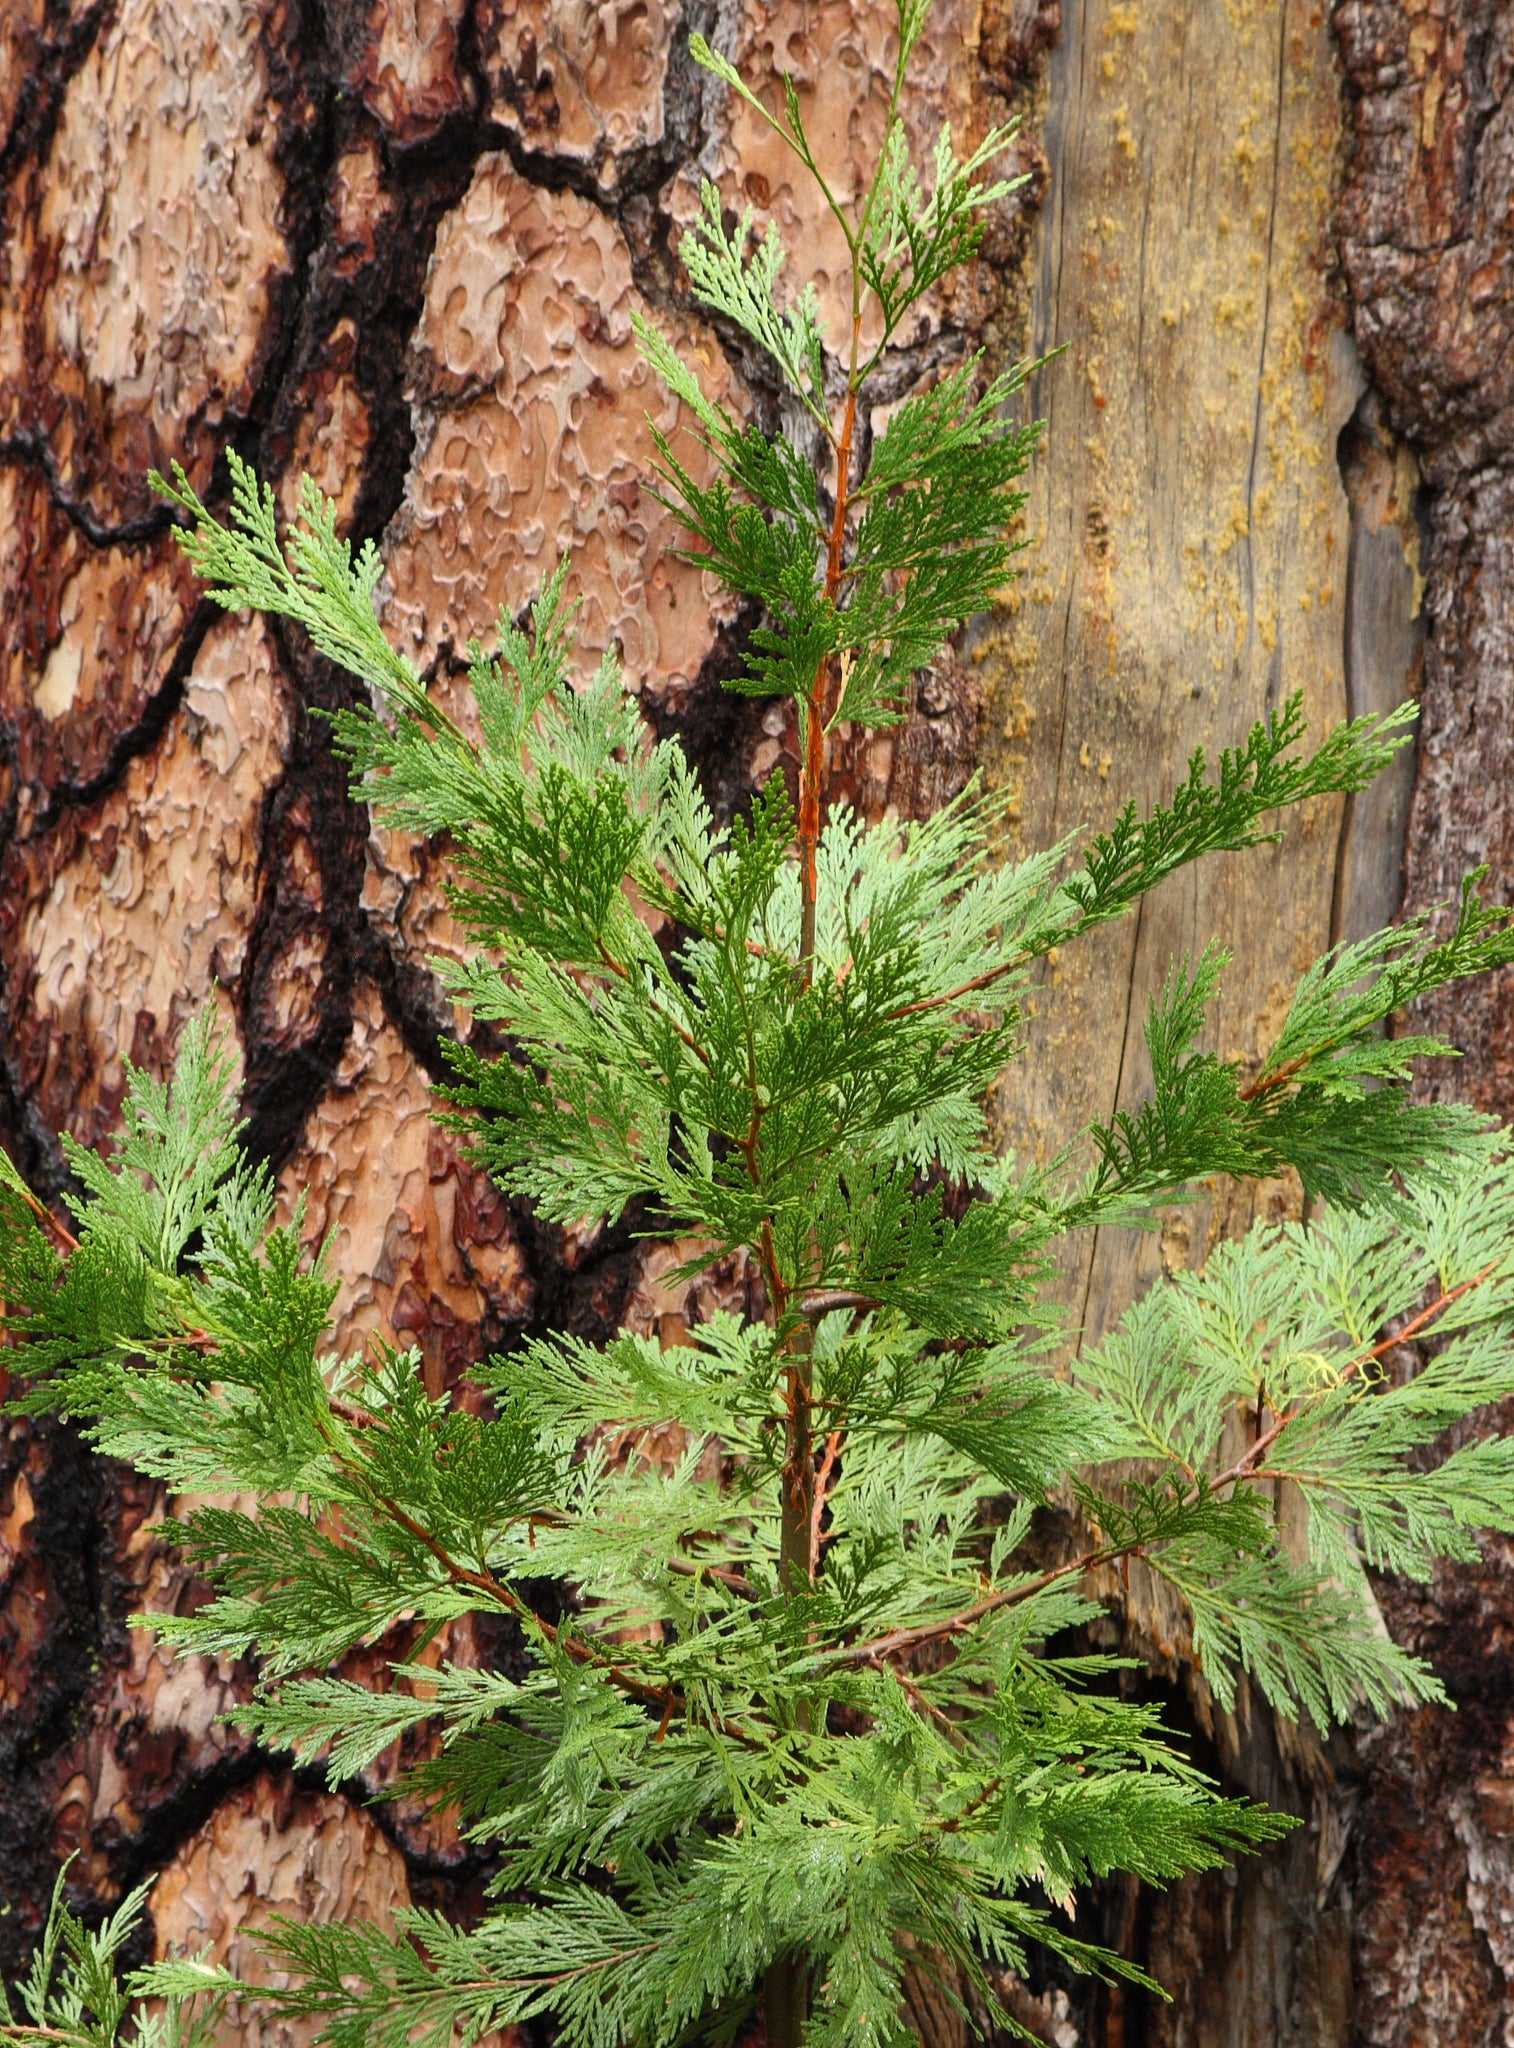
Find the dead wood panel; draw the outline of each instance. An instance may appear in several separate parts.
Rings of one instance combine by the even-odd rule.
[[[1027,520],[1028,578],[974,647],[987,690],[984,760],[1013,797],[1027,848],[1110,822],[1117,801],[1166,798],[1192,748],[1230,746],[1297,689],[1316,732],[1348,713],[1390,709],[1418,686],[1415,475],[1365,392],[1332,232],[1344,122],[1340,74],[1325,10],[1309,4],[1194,6],[1183,0],[1068,3],[1049,63],[1044,128],[1050,184],[1032,259],[1032,346],[1063,351],[1040,373],[1033,403],[1048,427]],[[1306,1822],[1285,1847],[1234,1872],[1147,1897],[1114,1887],[1090,1930],[1140,1956],[1175,1994],[1167,2006],[1117,1989],[1080,2001],[1082,2040],[1192,2048],[1309,2048],[1351,2040],[1348,1756],[1279,1724],[1246,1692],[1228,1716],[1194,1682],[1171,1605],[1136,1571],[1124,1614],[1124,1642],[1152,1660],[1212,1768]],[[1213,860],[1169,882],[1123,924],[1050,962],[1030,1026],[1030,1051],[1001,1091],[1005,1134],[1029,1162],[1047,1157],[1081,1124],[1136,1105],[1151,1083],[1141,1025],[1172,964],[1215,940],[1233,954],[1213,1029],[1221,1051],[1245,1059],[1260,1054],[1303,965],[1334,939],[1376,928],[1397,908],[1411,761],[1364,799],[1306,808],[1277,847]],[[1081,1341],[1093,1341],[1138,1288],[1262,1213],[1299,1213],[1300,1190],[1283,1184],[1244,1198],[1222,1188],[1156,1236],[1107,1231],[1070,1248],[1064,1296]]]
[[[1325,729],[1348,708],[1343,654],[1351,516],[1335,448],[1360,394],[1361,376],[1330,282],[1329,207],[1341,112],[1328,30],[1317,10],[1298,5],[1213,9],[1091,0],[1068,8],[1050,67],[1045,131],[1051,186],[1034,257],[1034,348],[1063,350],[1041,373],[1032,400],[1048,427],[1026,526],[1033,551],[1007,627],[991,631],[976,651],[996,683],[988,755],[1015,795],[1027,847],[1111,820],[1117,801],[1165,798],[1192,747],[1232,745],[1290,692],[1302,689],[1311,725]],[[1225,1050],[1249,1055],[1305,961],[1330,939],[1340,819],[1334,802],[1305,813],[1278,849],[1212,861],[1177,877],[1121,926],[1054,962],[1027,1059],[1005,1088],[1006,1124],[1029,1157],[1044,1158],[1070,1129],[1137,1101],[1149,1082],[1139,1025],[1172,960],[1216,937],[1236,955],[1217,1025]],[[1087,1335],[1095,1336],[1157,1255],[1146,1241],[1118,1232],[1078,1246],[1067,1289]],[[1111,1028],[1111,990],[1129,1023]]]

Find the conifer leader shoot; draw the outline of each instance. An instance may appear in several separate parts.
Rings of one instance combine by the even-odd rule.
[[[1037,1941],[1087,1970],[1141,1975],[1128,1959],[1078,1943],[1054,1908],[1114,1869],[1159,1882],[1267,1843],[1290,1823],[1211,1786],[1097,1657],[1053,1651],[1132,1563],[1176,1589],[1206,1681],[1227,1706],[1242,1683],[1317,1721],[1441,1696],[1434,1674],[1380,1629],[1368,1576],[1474,1555],[1476,1528],[1514,1529],[1514,1451],[1495,1437],[1432,1453],[1443,1431],[1514,1390],[1514,1174],[1504,1132],[1464,1110],[1409,1100],[1411,1062],[1441,1045],[1381,1030],[1425,989],[1514,960],[1514,921],[1468,886],[1450,932],[1413,922],[1317,962],[1255,1070],[1197,1049],[1224,957],[1176,963],[1148,1022],[1154,1093],[1046,1168],[1021,1175],[991,1151],[981,1100],[1021,1044],[1016,1008],[1032,969],[1210,850],[1255,846],[1280,808],[1364,786],[1406,740],[1410,714],[1343,725],[1307,754],[1296,699],[1211,767],[1197,756],[1168,806],[1014,864],[994,856],[998,803],[974,789],[923,824],[867,823],[827,799],[827,749],[838,726],[896,720],[912,674],[1002,588],[1032,435],[1006,420],[1022,379],[965,362],[876,419],[878,392],[898,392],[900,320],[980,239],[1006,130],[961,163],[943,137],[927,190],[912,169],[897,108],[925,7],[905,0],[885,149],[854,207],[823,187],[793,90],[767,119],[821,184],[852,257],[850,323],[833,353],[811,288],[785,299],[779,240],[725,225],[713,191],[682,255],[697,295],[770,357],[810,438],[771,435],[716,408],[656,331],[640,337],[716,462],[711,485],[663,438],[660,482],[700,561],[762,609],[740,688],[792,698],[803,748],[797,807],[776,777],[742,818],[718,826],[676,741],[653,745],[610,657],[575,685],[563,572],[471,667],[475,723],[451,720],[375,619],[379,556],[338,540],[334,507],[307,483],[287,539],[269,493],[234,456],[228,525],[177,475],[187,551],[220,602],[290,617],[374,694],[335,722],[360,795],[393,824],[450,838],[468,960],[437,972],[509,1051],[454,1050],[456,1113],[500,1186],[561,1223],[642,1213],[655,1233],[698,1242],[694,1267],[744,1249],[764,1278],[766,1320],[713,1319],[678,1346],[536,1337],[480,1368],[482,1416],[428,1397],[414,1353],[327,1354],[333,1279],[274,1218],[270,1179],[241,1155],[229,1067],[203,1021],[187,1031],[171,1086],[135,1074],[110,1162],[69,1147],[86,1198],[69,1233],[10,1171],[0,1194],[0,1273],[32,1407],[78,1416],[96,1444],[187,1493],[256,1494],[259,1512],[202,1505],[175,1533],[217,1588],[208,1606],[152,1624],[184,1649],[260,1658],[253,1729],[346,1778],[422,1723],[442,1736],[409,1788],[453,1806],[496,1862],[493,1907],[473,1929],[411,1912],[396,1939],[365,1925],[282,1925],[270,1942],[289,1988],[258,1995],[342,2048],[440,2044],[546,2014],[570,2048],[732,2041],[760,2006],[772,2048],[868,2048],[907,2041],[906,1968],[982,2013]],[[1043,1300],[1051,1244],[1066,1231],[1131,1222],[1206,1176],[1292,1170],[1313,1200],[1309,1223],[1259,1227],[1140,1300],[1104,1344],[1071,1354]],[[428,1642],[470,1610],[514,1620],[525,1675],[456,1666],[358,1684],[341,1660],[408,1619]],[[14,2037],[49,2026],[104,2048],[116,2030],[41,1976]],[[606,1429],[677,1423],[689,1448],[674,1471],[605,1454]],[[1083,1548],[1048,1553],[1032,1519],[1048,1501],[1078,1504]],[[179,1963],[134,1980],[192,2002],[227,1981]],[[96,1957],[60,1904],[56,1953]],[[695,57],[752,100],[733,68],[695,39]],[[1281,1483],[1304,1514],[1278,1525]]]

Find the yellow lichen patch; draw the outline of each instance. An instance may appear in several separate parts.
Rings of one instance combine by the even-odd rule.
[[[1243,498],[1235,497],[1220,529],[1217,552],[1221,555],[1228,553],[1238,542],[1249,536],[1251,522],[1249,509]]]
[[[1445,92],[1445,76],[1438,70],[1431,73],[1426,80],[1420,108],[1419,135],[1420,144],[1427,153],[1433,150],[1435,145],[1439,111]]]
[[[1238,332],[1248,325],[1255,311],[1255,298],[1253,294],[1227,291],[1219,295],[1214,304],[1214,325],[1217,333]]]
[[[1408,48],[1411,75],[1416,81],[1426,79],[1432,62],[1439,52],[1445,33],[1445,23],[1422,4],[1418,6],[1411,5],[1407,10],[1415,16],[1409,27]]]

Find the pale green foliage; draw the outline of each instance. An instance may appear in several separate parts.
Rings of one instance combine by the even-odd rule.
[[[826,588],[827,513],[820,503],[813,468],[800,450],[739,423],[703,398],[696,381],[649,322],[637,321],[642,350],[694,412],[722,472],[709,487],[700,485],[660,429],[654,428],[666,503],[700,545],[688,558],[713,569],[730,588],[762,603],[766,621],[753,634],[746,673],[733,686],[755,693],[805,697],[821,660],[838,658],[844,679],[828,722],[888,725],[898,719],[910,674],[933,659],[962,618],[992,602],[1008,574],[1011,551],[1003,533],[1025,502],[1016,485],[1027,467],[1037,431],[1008,427],[1004,412],[1023,387],[1024,369],[1008,372],[976,390],[981,364],[976,358],[945,376],[932,391],[905,403],[878,439],[870,468],[852,494],[861,514],[833,597]],[[750,272],[743,272],[742,292],[756,289]],[[742,303],[734,287],[725,294],[730,308]],[[728,246],[738,262],[742,236]],[[699,270],[692,237],[686,254]]]
[[[1439,1044],[1381,1035],[1393,1012],[1431,987],[1514,959],[1514,925],[1469,889],[1449,937],[1418,923],[1333,953],[1303,976],[1277,1039],[1247,1068],[1202,1046],[1223,955],[1176,964],[1149,1018],[1152,1096],[1032,1173],[994,1156],[982,1101],[1021,1043],[1018,1008],[1039,959],[1120,915],[1186,863],[1271,836],[1280,808],[1364,786],[1406,739],[1407,716],[1343,725],[1308,753],[1296,699],[1146,816],[1016,862],[999,856],[1002,810],[975,788],[924,823],[869,823],[833,806],[810,852],[778,778],[732,823],[717,823],[679,746],[651,743],[613,659],[575,681],[564,569],[471,667],[472,714],[444,717],[374,617],[377,558],[338,539],[334,510],[307,486],[300,530],[281,540],[270,495],[237,466],[227,526],[179,480],[191,554],[223,603],[287,615],[378,693],[335,724],[359,794],[388,822],[448,838],[467,962],[438,968],[455,998],[504,1035],[505,1055],[456,1049],[452,1115],[503,1189],[564,1223],[625,1215],[693,1246],[688,1270],[744,1252],[767,1286],[769,1321],[710,1320],[677,1346],[535,1337],[477,1369],[477,1413],[427,1395],[414,1354],[326,1355],[334,1282],[274,1220],[270,1180],[242,1160],[228,1064],[203,1019],[186,1033],[171,1088],[132,1073],[121,1142],[107,1161],[76,1152],[79,1244],[61,1254],[20,1178],[0,1168],[0,1280],[30,1383],[22,1405],[75,1416],[95,1443],[186,1492],[262,1503],[197,1507],[175,1534],[216,1588],[207,1605],[152,1623],[185,1650],[261,1659],[252,1727],[343,1779],[422,1726],[439,1734],[407,1789],[451,1806],[498,1862],[493,1908],[471,1931],[416,1912],[393,1940],[365,1926],[282,1927],[271,1941],[291,1988],[259,1995],[348,2048],[408,2048],[548,2014],[568,2048],[733,2040],[770,1970],[808,1969],[811,2048],[901,2043],[908,1956],[992,1995],[986,1961],[1018,1965],[1035,1941],[1094,1971],[1132,1971],[1044,1909],[1113,1869],[1160,1883],[1270,1841],[1290,1824],[1207,1783],[1103,1656],[1060,1655],[1108,1568],[1157,1574],[1178,1594],[1200,1671],[1223,1704],[1253,1685],[1282,1712],[1328,1720],[1440,1696],[1436,1676],[1381,1629],[1368,1571],[1424,1574],[1514,1521],[1514,1460],[1498,1439],[1440,1452],[1441,1434],[1514,1389],[1514,1165],[1486,1122],[1408,1097],[1410,1063]],[[706,562],[765,607],[748,681],[829,720],[893,718],[909,675],[999,583],[1029,439],[1001,417],[1019,384],[964,365],[898,407],[831,526],[811,459],[718,410],[654,330],[642,337],[718,464],[706,489],[662,442],[663,477]],[[1071,1230],[1124,1221],[1209,1175],[1292,1172],[1317,1201],[1308,1224],[1261,1227],[1140,1300],[1100,1346],[1079,1351],[1044,1302],[1053,1243]],[[944,144],[923,194],[892,119],[884,159],[847,232],[874,340],[980,233],[996,136],[964,167]],[[696,289],[770,353],[818,420],[866,384],[863,343],[838,367],[809,294],[782,303],[778,244],[727,232],[712,202],[684,258]],[[342,1657],[410,1621],[418,1649],[471,1610],[518,1626],[518,1673],[395,1664],[374,1687],[343,1674]],[[1086,1547],[1048,1568],[1036,1511],[1076,1506]],[[686,1449],[669,1467],[638,1454],[640,1429],[678,1424]],[[1420,1370],[1388,1375],[1397,1328],[1431,1344]],[[797,1568],[792,1473],[817,1491]],[[811,161],[793,94],[774,124]],[[924,10],[902,8],[900,78]]]
[[[1114,1866],[1160,1880],[1276,1831],[1272,1817],[1216,1798],[1163,1740],[1152,1713],[1090,1688],[1109,1660],[1048,1660],[1040,1646],[1093,1611],[1069,1574],[1040,1575],[1023,1557],[1025,1511],[994,1538],[995,1499],[1047,1500],[1074,1468],[1099,1557],[1137,1554],[1187,1599],[1200,1664],[1222,1700],[1243,1668],[1279,1706],[1329,1716],[1438,1693],[1432,1676],[1376,1628],[1361,1561],[1419,1572],[1514,1518],[1514,1478],[1502,1443],[1413,1464],[1448,1424],[1514,1389],[1514,1177],[1492,1133],[1449,1123],[1427,1173],[1375,1172],[1376,1207],[1253,1235],[1148,1298],[1066,1379],[1033,1336],[1035,1255],[1093,1199],[1069,1168],[1024,1181],[986,1162],[975,1094],[1013,1044],[941,994],[1014,963],[1084,914],[1054,855],[997,867],[981,853],[982,808],[969,802],[909,830],[834,819],[825,847],[813,986],[789,971],[798,915],[778,792],[729,833],[714,829],[674,755],[603,745],[625,702],[593,687],[575,701],[514,642],[516,700],[557,708],[511,756],[397,719],[342,728],[376,799],[434,806],[469,852],[458,908],[489,945],[466,986],[507,1023],[531,1061],[463,1059],[462,1098],[509,1104],[476,1138],[501,1173],[545,1200],[608,1155],[602,1205],[650,1193],[680,1234],[747,1243],[758,1210],[771,1217],[796,1287],[871,1289],[857,1306],[816,1313],[815,1413],[847,1439],[826,1507],[825,1568],[809,1594],[785,1594],[777,1563],[783,1331],[717,1319],[681,1347],[535,1340],[482,1371],[495,1411],[484,1421],[426,1397],[413,1356],[321,1357],[332,1287],[270,1223],[268,1182],[240,1164],[224,1067],[204,1022],[188,1032],[172,1090],[133,1075],[121,1154],[89,1165],[78,1252],[61,1259],[18,1197],[8,1201],[4,1280],[39,1375],[30,1403],[80,1415],[97,1442],[184,1489],[262,1494],[261,1514],[201,1508],[181,1533],[221,1591],[195,1614],[156,1621],[187,1649],[263,1656],[260,1733],[350,1772],[423,1720],[447,1733],[417,1781],[500,1854],[502,1894],[531,1894],[467,1936],[417,1916],[421,1952],[363,1929],[286,1929],[275,1942],[298,1983],[279,2003],[325,2015],[337,2041],[394,2041],[553,2011],[576,2043],[735,2023],[772,1955],[802,1940],[823,1973],[816,2036],[871,2039],[858,2010],[893,2012],[901,1930],[967,1969],[1043,1938],[1102,1968],[1018,1899],[1032,1876],[1057,1895]],[[472,1607],[517,1616],[533,1660],[524,1680],[455,1668],[375,1694],[329,1668],[409,1614],[429,1633]],[[1284,1027],[1294,1048],[1338,1047],[1369,1013],[1336,985],[1349,969],[1436,974],[1438,949],[1414,934],[1311,975]],[[687,933],[680,974],[636,934],[622,888],[577,890],[559,848],[592,814],[642,897],[667,901]],[[904,1122],[919,1153],[959,1146],[982,1191],[953,1225],[897,1161]],[[1376,1334],[1437,1298],[1438,1356],[1402,1388],[1381,1386]],[[597,1429],[675,1421],[689,1434],[676,1469],[606,1462]],[[1222,1432],[1236,1408],[1286,1420],[1253,1468],[1223,1463]],[[757,1099],[776,1138],[744,1188],[728,1140]],[[1308,1500],[1309,1554],[1290,1555],[1273,1518],[1278,1473]],[[523,826],[502,879],[481,829],[497,794]],[[534,1604],[547,1581],[579,1588],[579,1613],[549,1627]],[[916,1671],[896,1653],[933,1638],[955,1645],[943,1669]],[[1395,1104],[1417,1150],[1424,1131],[1391,1085],[1364,1099]],[[557,837],[530,853],[553,784]],[[549,593],[535,655],[556,631]],[[509,742],[513,712],[481,720]]]
[[[1481,905],[1472,876],[1465,889],[1457,927],[1445,943],[1436,943],[1421,920],[1325,955],[1299,984],[1280,1034],[1249,1080],[1240,1064],[1194,1049],[1227,957],[1215,948],[1174,968],[1150,1011],[1145,1034],[1155,1083],[1152,1100],[1092,1132],[1101,1160],[1084,1200],[1092,1207],[1149,1199],[1191,1178],[1218,1170],[1253,1179],[1296,1169],[1307,1195],[1353,1206],[1399,1206],[1391,1170],[1410,1159],[1421,1182],[1433,1182],[1478,1151],[1483,1121],[1457,1106],[1413,1103],[1374,1084],[1407,1080],[1417,1058],[1455,1051],[1438,1038],[1380,1036],[1384,1023],[1411,998],[1509,953],[1509,914]]]
[[[156,1971],[138,1971],[121,1981],[118,1958],[140,1926],[150,1886],[144,1883],[126,1896],[98,1928],[89,1928],[66,1905],[68,1863],[58,1876],[43,1936],[26,1975],[14,1986],[14,1996],[0,1983],[0,2048],[43,2048],[43,2044],[63,2044],[63,2048],[211,2048],[228,1993],[240,1987],[224,1973],[204,1964],[184,1960]],[[157,2009],[142,2005],[141,1998],[152,1993],[164,2001]]]
[[[1118,1415],[1112,1447],[1166,1467],[1165,1488],[1106,1504],[1086,1487],[1085,1504],[1106,1529],[1127,1517],[1151,1569],[1171,1580],[1189,1601],[1204,1671],[1223,1702],[1234,1700],[1233,1665],[1244,1663],[1276,1705],[1298,1698],[1321,1723],[1365,1699],[1381,1712],[1397,1697],[1440,1697],[1434,1677],[1377,1630],[1363,1565],[1428,1579],[1438,1558],[1475,1558],[1471,1528],[1507,1528],[1514,1508],[1514,1446],[1502,1438],[1475,1440],[1428,1464],[1422,1459],[1445,1430],[1477,1406],[1514,1394],[1514,1255],[1514,1167],[1492,1134],[1482,1133],[1455,1168],[1420,1184],[1386,1218],[1338,1213],[1310,1227],[1287,1223],[1217,1247],[1201,1274],[1182,1274],[1132,1309],[1108,1341],[1078,1361],[1076,1379]],[[1307,1547],[1296,1559],[1278,1555],[1267,1572],[1232,1570],[1255,1539],[1244,1522],[1261,1504],[1247,1482],[1265,1472],[1270,1482],[1287,1479],[1307,1506]],[[1379,1332],[1406,1325],[1432,1300],[1439,1348],[1430,1363],[1403,1384],[1388,1384],[1378,1354]],[[1220,1502],[1203,1494],[1214,1473],[1238,1469],[1220,1453],[1225,1428],[1238,1410],[1278,1419],[1275,1436]],[[1195,1537],[1145,1544],[1141,1526],[1162,1527],[1178,1495],[1211,1517]]]
[[[336,509],[307,477],[300,488],[300,525],[286,549],[278,532],[276,502],[271,487],[261,487],[248,465],[231,449],[226,453],[232,481],[237,533],[234,540],[209,517],[178,462],[173,464],[174,484],[151,471],[150,480],[159,493],[188,513],[193,522],[183,541],[187,557],[204,580],[211,595],[235,608],[257,608],[294,620],[304,628],[320,651],[402,701],[424,704],[425,690],[413,667],[393,649],[378,624],[371,601],[383,567],[371,541],[353,558],[350,546],[338,538]]]

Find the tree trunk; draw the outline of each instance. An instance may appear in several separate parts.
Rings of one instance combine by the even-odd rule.
[[[514,613],[567,548],[590,652],[616,641],[655,729],[681,733],[726,813],[795,752],[782,717],[719,690],[751,625],[672,555],[667,517],[648,494],[648,412],[677,424],[635,357],[629,314],[641,309],[702,360],[709,385],[775,428],[776,395],[751,357],[693,307],[674,250],[706,174],[835,282],[835,239],[772,142],[688,64],[687,30],[723,36],[752,76],[791,71],[841,189],[881,126],[889,12],[867,0],[611,0],[13,0],[0,27],[0,720],[0,1100],[6,1144],[50,1196],[69,1187],[57,1136],[108,1134],[130,1060],[161,1069],[188,1014],[213,1002],[240,1048],[250,1143],[333,1246],[344,1343],[376,1330],[419,1347],[436,1388],[521,1329],[660,1329],[746,1289],[739,1269],[672,1287],[673,1253],[618,1232],[547,1231],[468,1168],[430,1116],[454,1017],[426,964],[452,948],[439,849],[376,830],[348,798],[319,717],[351,687],[296,636],[198,602],[144,478],[173,458],[215,490],[234,446],[281,488],[308,469],[385,555],[388,625],[445,690],[501,603]],[[1193,744],[1227,744],[1295,687],[1320,723],[1425,690],[1420,760],[1347,807],[1320,805],[1275,850],[1214,862],[1048,973],[1057,989],[999,1106],[1006,1135],[1032,1156],[1142,1091],[1139,1019],[1171,956],[1217,935],[1234,948],[1221,1039],[1248,1053],[1314,950],[1444,896],[1477,860],[1514,888],[1514,452],[1506,94],[1514,10],[1474,0],[1276,0],[937,0],[911,118],[918,139],[1023,111],[1025,187],[1000,212],[983,259],[914,337],[899,388],[977,345],[995,359],[1066,344],[1035,388],[1048,424],[1018,595],[921,681],[907,726],[849,750],[844,783],[863,808],[928,812],[980,765],[1015,797],[1026,846],[1169,788]],[[1217,1714],[1139,1573],[1111,1634],[1136,1644],[1215,1769],[1308,1820],[1282,1851],[1160,1896],[1115,1886],[1089,1913],[1175,1991],[1171,2006],[1039,1978],[1006,1986],[1015,2015],[1060,2048],[1503,2041],[1514,2011],[1503,1980],[1514,1921],[1514,1737],[1506,1729],[1504,1554],[1490,1545],[1483,1568],[1381,1595],[1388,1624],[1433,1656],[1463,1708],[1326,1746],[1249,1704]],[[222,1722],[252,1673],[173,1661],[126,1620],[199,1597],[160,1539],[161,1489],[87,1455],[68,1431],[8,1424],[0,1446],[0,1967],[27,1950],[63,1854],[79,1899],[100,1905],[152,1874],[152,1940],[212,1944],[235,1961],[267,1912],[383,1915],[411,1900],[477,1911],[483,1869],[444,1824],[294,1775]],[[1080,1248],[1064,1285],[1090,1335],[1165,1261],[1191,1263],[1254,1206],[1218,1193],[1195,1226]],[[1509,981],[1457,996],[1432,1018],[1469,1056],[1429,1084],[1514,1112],[1514,1002]],[[961,2021],[922,1981],[911,2011],[943,2048]],[[1288,1214],[1298,1191],[1281,1184],[1256,1199]],[[500,1653],[475,1630],[451,1654]]]

